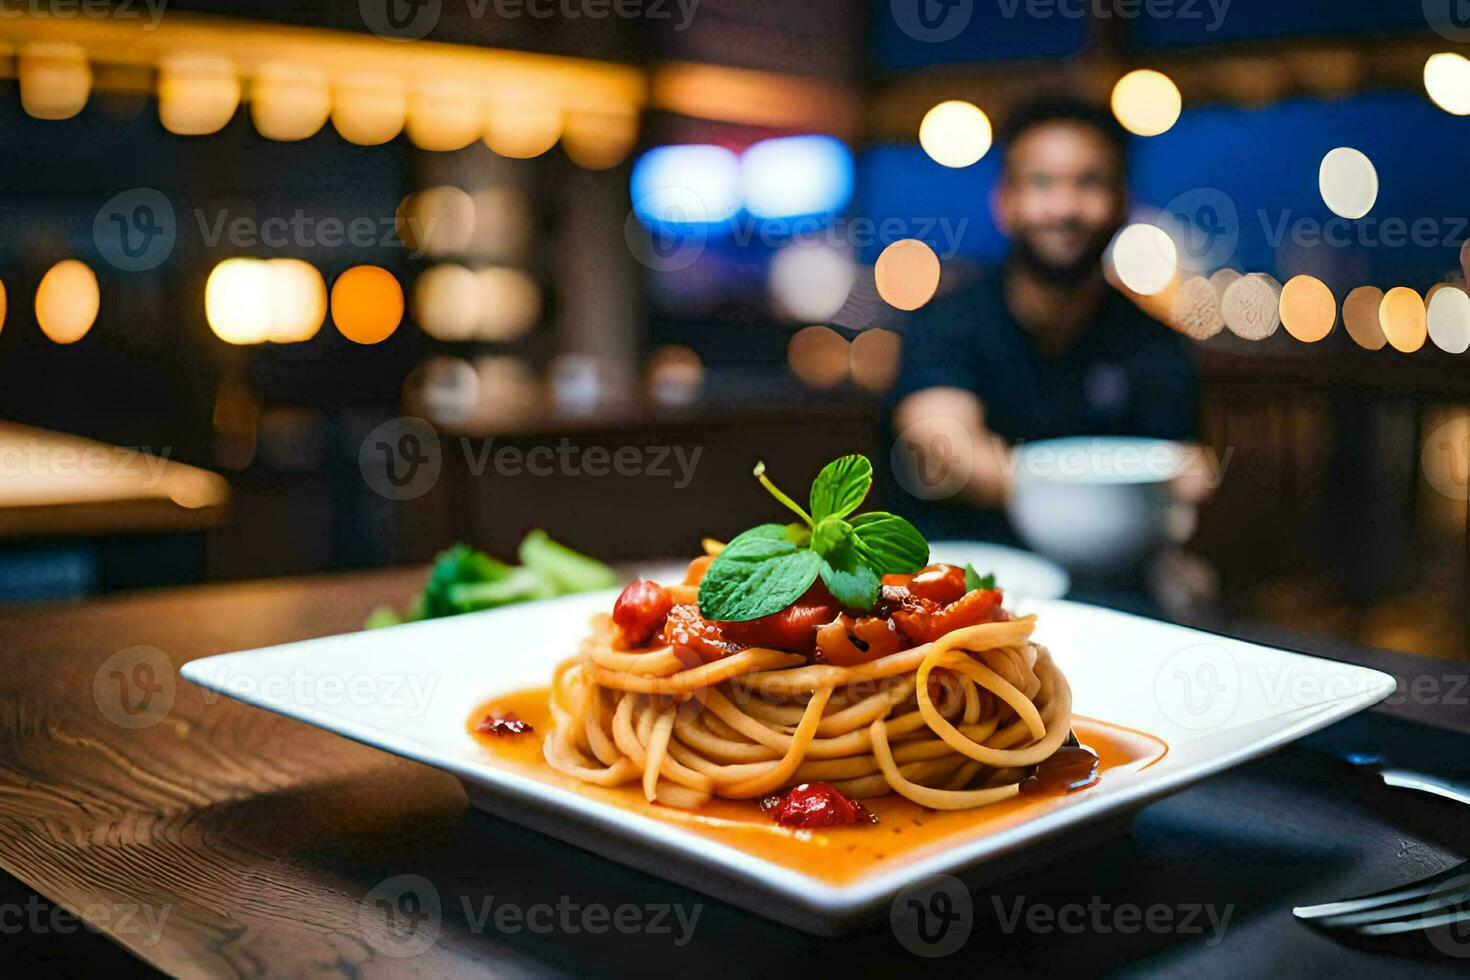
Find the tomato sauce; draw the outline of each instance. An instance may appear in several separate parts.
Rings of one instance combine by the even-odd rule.
[[[1151,735],[1089,718],[1073,717],[1073,729],[1087,752],[1065,749],[1056,765],[1039,767],[1038,777],[1013,799],[969,811],[932,811],[894,794],[861,802],[877,822],[859,821],[851,825],[816,828],[784,828],[762,811],[757,800],[712,800],[692,812],[646,802],[637,784],[609,788],[589,785],[551,769],[542,756],[542,740],[554,727],[548,707],[548,690],[543,687],[508,694],[478,706],[466,721],[466,731],[481,747],[487,764],[617,806],[826,882],[845,884],[1010,828],[1090,797],[1097,788],[1126,773],[1146,768],[1166,755],[1168,744]],[[509,737],[477,733],[479,722],[491,715],[518,717],[534,727],[534,733]]]

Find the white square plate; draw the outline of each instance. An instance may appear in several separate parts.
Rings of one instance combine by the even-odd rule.
[[[835,934],[859,925],[912,883],[942,872],[988,878],[1055,855],[1057,849],[1033,846],[1047,838],[1074,846],[1107,821],[1195,781],[1276,748],[1376,703],[1394,690],[1395,681],[1382,672],[1266,647],[1063,600],[1016,602],[1017,611],[1038,613],[1037,641],[1046,644],[1073,686],[1076,713],[1153,734],[1170,745],[1165,757],[1143,770],[1110,772],[1101,784],[1026,822],[961,843],[941,852],[837,887],[660,821],[493,766],[466,732],[466,720],[478,704],[498,695],[548,683],[554,665],[574,651],[592,612],[609,609],[616,592],[604,592],[201,659],[184,665],[182,676],[205,688],[453,773],[463,781],[474,805],[589,850],[815,933]]]

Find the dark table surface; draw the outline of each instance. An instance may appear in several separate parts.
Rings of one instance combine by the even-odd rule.
[[[1114,973],[1220,976],[1467,974],[1470,935],[1456,957],[1416,958],[1343,947],[1293,921],[1290,907],[1372,891],[1457,863],[1470,847],[1470,822],[1455,804],[1384,788],[1306,745],[1292,746],[1148,806],[1115,836],[1051,866],[976,892],[966,940],[946,958],[918,959],[887,928],[836,940],[817,940],[470,809],[459,782],[449,775],[207,693],[164,672],[116,671],[119,651],[151,646],[174,668],[195,657],[351,630],[379,602],[404,603],[422,580],[422,569],[172,590],[0,613],[0,868],[0,940],[11,964],[52,969],[202,975],[315,974],[421,976],[635,973],[646,975],[866,975],[917,969],[967,975]],[[1313,743],[1389,747],[1398,763],[1444,771],[1467,765],[1468,665],[1259,634],[1253,636],[1388,670],[1401,678],[1401,690],[1382,707],[1313,737]],[[600,931],[585,910],[634,906],[623,928]],[[508,905],[528,914],[524,922],[496,915]]]

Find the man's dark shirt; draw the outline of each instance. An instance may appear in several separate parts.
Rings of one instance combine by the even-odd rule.
[[[1088,325],[1071,349],[1053,359],[1042,355],[1005,304],[1001,271],[986,272],[974,285],[931,304],[914,316],[904,341],[902,365],[892,404],[917,391],[933,387],[954,387],[975,393],[984,406],[986,427],[1010,443],[1077,435],[1128,435],[1180,440],[1195,438],[1198,384],[1184,338],[1154,320],[1116,291],[1108,287],[1094,323]],[[994,519],[986,520],[967,508],[927,507],[908,497],[901,506],[928,512],[917,515],[932,533],[993,538],[1003,536]]]

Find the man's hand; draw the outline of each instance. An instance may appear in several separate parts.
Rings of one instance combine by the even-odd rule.
[[[920,473],[941,473],[957,464],[966,466],[968,473],[952,474],[955,491],[942,496],[956,496],[974,505],[991,508],[1002,507],[1010,494],[1012,470],[1010,446],[985,427],[983,404],[971,393],[960,388],[936,387],[921,390],[905,398],[895,410],[894,429],[914,457],[914,464]],[[966,445],[954,446],[956,438],[965,441]]]

